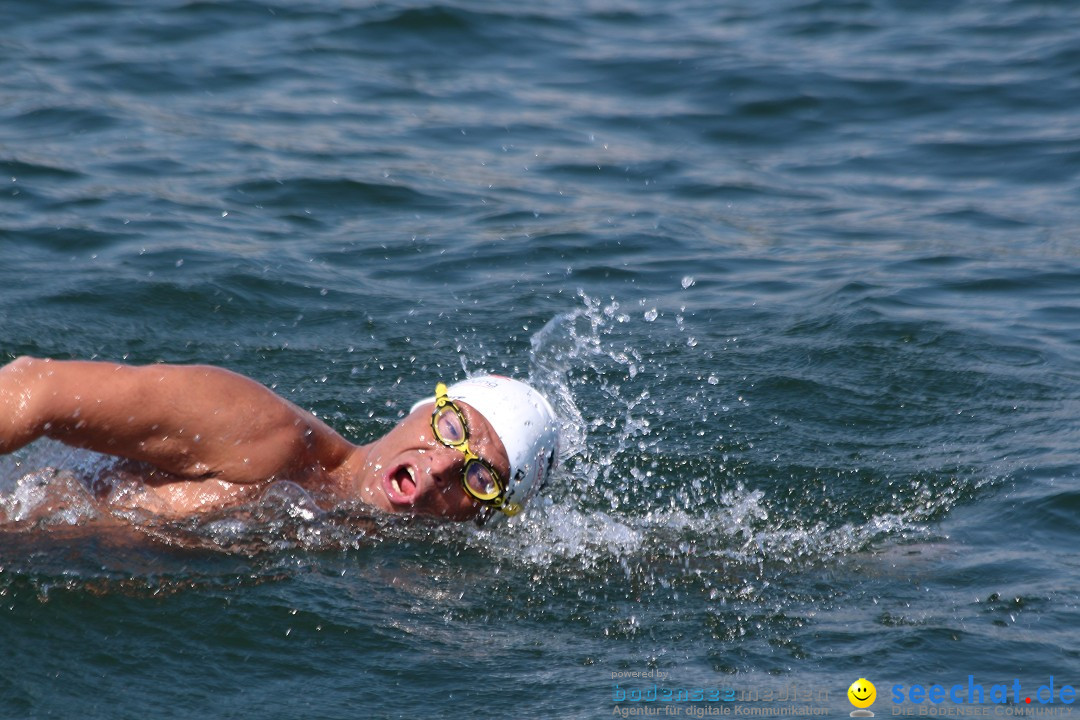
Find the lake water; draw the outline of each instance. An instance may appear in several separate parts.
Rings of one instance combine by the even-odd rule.
[[[0,461],[0,510],[10,519],[41,505],[44,486],[70,501],[45,518],[52,528],[0,534],[0,716],[110,718],[598,718],[637,710],[687,717],[728,712],[849,714],[848,685],[862,676],[877,685],[877,716],[908,710],[1064,711],[1062,687],[1080,682],[1080,163],[1080,4],[1050,0],[961,0],[951,3],[876,0],[432,2],[46,0],[3,4],[0,44],[0,354],[218,364],[254,377],[359,442],[382,434],[437,382],[487,370],[531,377],[557,401],[568,460],[528,513],[498,529],[390,524],[368,532],[283,486],[245,514],[198,520],[134,542],[83,532],[92,515],[69,484],[99,459],[44,442]],[[893,703],[895,689],[982,684],[987,705]],[[1007,706],[988,704],[997,683],[1011,688]],[[1053,677],[1055,705],[1037,702]]]

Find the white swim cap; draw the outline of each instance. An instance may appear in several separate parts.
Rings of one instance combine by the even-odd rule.
[[[553,408],[544,396],[525,382],[497,375],[482,375],[450,385],[446,392],[451,399],[463,401],[481,413],[495,431],[507,452],[510,470],[504,502],[497,512],[491,512],[481,515],[481,519],[518,514],[525,504],[542,486],[558,459],[558,424]],[[433,397],[414,404],[412,411],[427,403],[435,402]]]

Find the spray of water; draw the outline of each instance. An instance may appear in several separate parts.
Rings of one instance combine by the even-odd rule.
[[[766,565],[820,562],[838,554],[854,552],[881,538],[923,533],[925,520],[948,509],[957,497],[946,493],[930,497],[914,488],[910,503],[842,522],[801,514],[740,471],[740,451],[753,444],[740,436],[731,408],[752,412],[736,388],[726,387],[710,369],[716,349],[699,342],[693,326],[680,312],[666,313],[641,300],[631,311],[614,299],[600,300],[580,293],[578,308],[555,317],[531,336],[530,380],[551,399],[561,422],[563,464],[526,513],[494,529],[405,523],[375,518],[353,507],[324,511],[300,486],[277,482],[254,504],[184,521],[164,522],[148,517],[121,517],[167,543],[245,552],[299,548],[348,548],[370,542],[423,537],[477,551],[509,564],[584,573],[608,573],[613,567],[654,578],[656,567],[678,566],[693,574],[719,567],[757,573]],[[5,458],[0,469],[0,523],[20,528],[91,523],[100,520],[103,510],[91,500],[89,488],[95,483],[119,483],[107,458],[44,441],[15,458]],[[117,485],[112,492],[136,491]]]
[[[857,551],[883,539],[926,535],[925,519],[946,510],[956,497],[920,498],[922,504],[877,511],[858,521],[808,518],[737,472],[741,439],[722,437],[721,429],[736,436],[725,416],[731,406],[749,407],[735,389],[721,387],[713,373],[686,371],[696,365],[707,367],[712,355],[696,341],[693,329],[680,313],[668,318],[643,302],[641,314],[626,312],[615,299],[603,301],[581,294],[581,307],[554,318],[532,337],[531,380],[550,397],[562,421],[564,465],[529,512],[498,529],[473,534],[471,542],[508,563],[527,563],[539,569],[559,568],[561,572],[606,573],[614,566],[653,579],[659,567],[681,566],[689,573],[727,571],[760,574],[765,566],[819,563],[837,555]]]

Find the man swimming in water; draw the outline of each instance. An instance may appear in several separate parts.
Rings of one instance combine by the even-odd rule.
[[[527,383],[493,375],[471,378],[448,387],[438,382],[435,397],[418,403],[387,435],[367,445],[353,445],[319,419],[250,379],[217,367],[169,365],[132,366],[105,362],[65,361],[20,357],[0,369],[0,454],[10,453],[43,436],[71,445],[118,457],[135,464],[143,481],[136,508],[164,517],[180,517],[248,502],[277,480],[289,480],[308,490],[320,503],[361,503],[387,512],[481,521],[517,514],[542,484],[558,457],[558,423],[548,401]]]

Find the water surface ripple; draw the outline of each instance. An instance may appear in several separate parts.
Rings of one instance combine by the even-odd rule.
[[[1080,49],[1080,4],[1042,0],[674,2],[595,0],[515,6],[479,0],[421,2],[44,0],[6,6],[0,49],[0,361],[20,355],[216,363],[255,377],[359,442],[385,431],[436,382],[486,370],[530,376],[554,397],[565,426],[566,464],[528,514],[499,530],[384,523],[321,508],[287,484],[240,511],[148,527],[135,536],[93,533],[98,511],[79,494],[80,477],[105,467],[103,459],[42,442],[0,462],[0,715],[15,717],[610,717],[615,672],[662,670],[673,687],[815,688],[834,714],[851,711],[844,691],[859,676],[876,682],[883,714],[892,684],[983,682],[1080,684],[1080,568],[1074,556],[1080,506],[1080,301]]]

